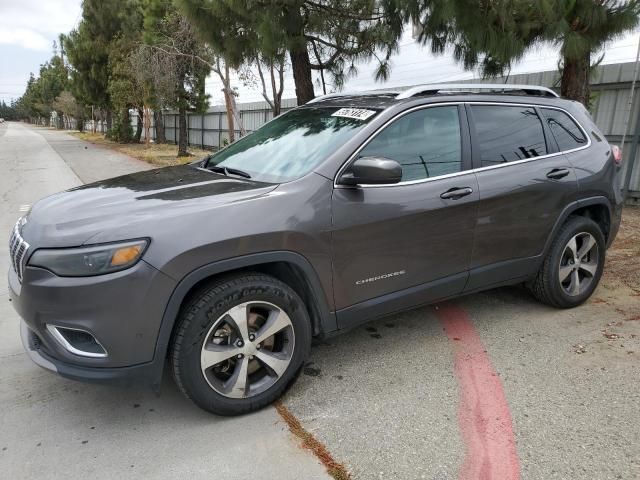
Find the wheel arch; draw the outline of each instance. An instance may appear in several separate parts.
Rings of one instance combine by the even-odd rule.
[[[605,196],[596,196],[578,200],[567,205],[558,218],[555,223],[553,229],[546,242],[541,259],[546,255],[553,241],[559,230],[569,217],[573,215],[583,216],[592,219],[602,228],[607,244],[609,243],[611,229],[612,209],[610,201]]]
[[[164,312],[156,342],[154,360],[158,368],[158,383],[161,376],[168,348],[181,307],[188,301],[190,294],[220,275],[246,271],[265,273],[279,279],[295,290],[305,302],[312,324],[312,331],[314,336],[335,331],[337,327],[335,315],[330,309],[326,300],[326,296],[316,272],[309,261],[301,255],[291,251],[276,251],[248,255],[220,261],[203,266],[189,273],[178,282],[168,302]]]

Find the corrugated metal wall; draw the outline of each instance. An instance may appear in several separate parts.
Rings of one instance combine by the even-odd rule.
[[[224,106],[217,106],[210,108],[205,114],[187,113],[188,139],[189,145],[209,149],[216,149],[227,144],[229,140],[226,110]],[[252,102],[238,105],[242,122],[246,132],[249,133],[255,130],[273,118],[272,112],[267,102]],[[178,115],[174,112],[168,112],[164,114],[165,130],[167,141],[176,143],[179,131]],[[283,99],[281,111],[285,112],[296,106],[296,99]],[[132,125],[135,130],[138,120],[137,114],[132,114]],[[241,133],[236,124],[235,137],[240,137]],[[152,138],[155,138],[155,126],[152,121]]]

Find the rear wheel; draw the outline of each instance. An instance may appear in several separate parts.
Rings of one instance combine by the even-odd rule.
[[[602,274],[605,257],[606,245],[604,236],[598,224],[588,218],[582,217],[570,217],[557,234],[535,279],[530,283],[529,287],[533,294],[542,302],[558,308],[570,308],[581,304],[589,298],[597,286]]]
[[[260,274],[244,274],[224,279],[203,290],[182,312],[173,343],[171,357],[175,379],[184,394],[200,407],[213,413],[224,415],[242,414],[264,407],[278,398],[296,376],[310,350],[311,332],[309,317],[301,298],[287,285],[272,277]]]

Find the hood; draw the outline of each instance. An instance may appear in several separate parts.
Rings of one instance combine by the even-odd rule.
[[[113,178],[78,187],[44,198],[34,205],[22,230],[23,237],[36,248],[47,247],[76,246],[84,244],[144,237],[149,235],[149,223],[170,222],[172,217],[195,215],[231,202],[238,202],[264,195],[275,189],[276,185],[229,177],[189,165],[183,165],[150,170]]]

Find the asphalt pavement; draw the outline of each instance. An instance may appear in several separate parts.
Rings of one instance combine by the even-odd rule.
[[[343,462],[354,479],[512,480],[583,479],[640,479],[640,285],[628,283],[607,269],[603,281],[589,303],[573,310],[555,310],[538,303],[521,287],[502,288],[382,319],[316,345],[300,378],[284,397],[284,404],[319,441],[323,442],[336,461]],[[319,462],[291,436],[273,407],[245,417],[225,419],[203,413],[182,397],[168,377],[159,398],[144,389],[97,386],[67,381],[39,369],[21,351],[17,318],[1,289],[0,296],[0,472],[7,478],[247,478],[254,475],[269,479],[328,478]],[[142,169],[149,165],[55,131],[10,123],[0,127],[0,191],[4,207],[0,215],[0,229],[7,237],[20,211],[42,196],[85,182]],[[628,256],[640,254],[639,239],[631,235]],[[0,272],[8,268],[6,251],[0,251]]]
[[[63,379],[37,367],[23,351],[19,335],[19,319],[8,301],[6,277],[3,273],[0,288],[0,461],[0,477],[8,479],[99,479],[130,478],[168,479],[245,479],[258,475],[270,479],[329,479],[323,467],[313,455],[301,448],[273,407],[239,418],[219,418],[201,411],[184,398],[166,374],[160,398],[145,388],[129,388],[85,384]],[[0,231],[8,238],[14,223],[26,208],[41,197],[91,181],[150,168],[147,164],[79,140],[67,134],[17,123],[5,123],[0,126],[0,191],[3,207],[0,213]],[[7,248],[0,250],[0,271],[6,272],[9,267]]]

